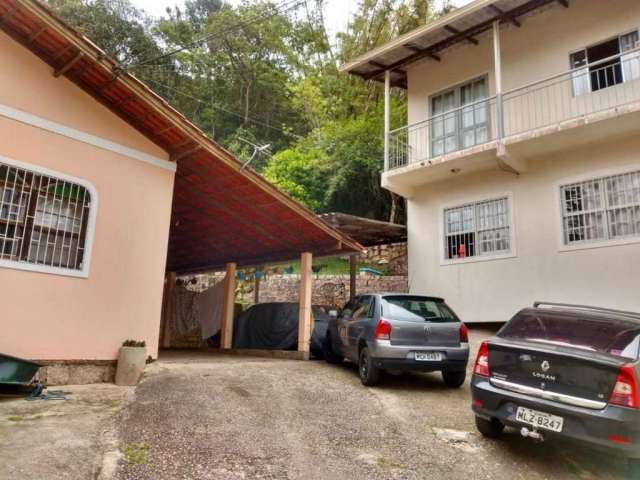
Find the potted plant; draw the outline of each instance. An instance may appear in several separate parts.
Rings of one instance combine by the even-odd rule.
[[[125,386],[135,386],[139,381],[144,371],[146,360],[146,345],[144,341],[126,340],[123,343],[119,351],[116,373],[116,377],[115,381],[116,385]]]

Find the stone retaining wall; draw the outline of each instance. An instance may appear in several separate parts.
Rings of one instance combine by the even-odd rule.
[[[349,298],[349,275],[333,275],[331,276],[319,276],[314,278],[312,294],[312,304],[336,306],[343,306]],[[300,280],[299,275],[284,275],[282,276],[272,276],[261,282],[260,289],[260,303],[275,302],[297,302],[299,298],[298,288]],[[356,285],[356,293],[391,292],[404,293],[408,291],[407,276],[393,276],[373,277],[369,275],[358,275]],[[253,301],[252,293],[244,300]]]

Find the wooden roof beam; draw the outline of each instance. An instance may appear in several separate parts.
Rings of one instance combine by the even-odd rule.
[[[20,8],[22,6],[18,3],[17,3],[0,16],[0,25],[4,24],[7,21],[11,19]]]
[[[433,53],[437,53],[468,37],[480,34],[492,28],[493,23],[497,20],[501,20],[501,16],[496,16],[478,24],[464,31],[461,31],[459,35],[452,35],[419,52],[414,53],[389,65],[387,69],[395,68],[409,64]],[[517,18],[543,6],[559,1],[560,0],[530,0],[530,1],[509,11],[505,11],[503,15],[518,19]],[[382,74],[385,70],[377,70],[361,76],[366,80],[372,79]]]
[[[416,53],[420,53],[427,50],[415,44],[411,43],[407,43],[402,46]],[[434,60],[440,62],[442,58],[438,55],[434,53],[430,52],[426,52],[426,55]]]
[[[173,155],[171,155],[171,161],[176,163],[180,160],[181,160],[202,149],[202,146],[198,144],[198,145],[195,146],[180,153]]]
[[[41,28],[33,33],[27,40],[27,45],[31,45],[38,38],[49,29],[46,25]]]
[[[68,71],[82,59],[84,55],[82,52],[78,52],[73,58],[68,61],[62,66],[55,70],[53,74],[56,78],[64,74]]]
[[[390,68],[385,65],[376,61],[371,60],[369,63],[379,69],[383,71],[385,71]],[[391,70],[404,76],[405,72],[397,68],[393,68],[389,70]]]
[[[511,23],[515,26],[519,28],[522,26],[520,22],[515,18],[511,16],[506,13],[501,9],[494,4],[490,4],[489,7],[497,14],[503,19]]]
[[[444,28],[455,36],[458,36],[463,38],[474,45],[479,45],[479,41],[471,35],[464,32],[462,32],[455,28],[449,25],[445,25]]]

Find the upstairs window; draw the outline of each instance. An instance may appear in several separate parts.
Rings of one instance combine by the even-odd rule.
[[[503,255],[511,252],[511,232],[509,204],[508,197],[492,200],[473,203],[453,208],[449,208],[444,211],[445,233],[445,259],[450,260],[482,256]]]
[[[431,156],[438,156],[488,142],[490,138],[489,115],[489,101],[481,101],[487,99],[488,91],[486,78],[482,77],[432,97],[430,98],[432,120],[430,132],[431,140]]]
[[[613,240],[640,237],[640,171],[599,178],[567,185],[561,187],[562,210],[563,216],[563,236],[565,245],[585,244]]]
[[[5,163],[0,161],[0,266],[19,267],[26,269],[62,273],[84,273],[87,260],[87,234],[91,217],[92,200],[91,195],[87,188],[77,183]]]
[[[577,69],[573,73],[573,87],[574,95],[578,96],[589,92],[593,92],[628,81],[640,78],[640,56],[638,50],[640,46],[638,30],[608,40],[570,54],[570,65],[572,69]]]

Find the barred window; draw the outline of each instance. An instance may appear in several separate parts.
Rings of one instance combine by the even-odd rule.
[[[484,256],[505,254],[511,252],[511,242],[509,202],[507,197],[498,199],[473,203],[453,208],[449,208],[444,211],[445,233],[445,259],[460,259],[468,257]]]
[[[634,237],[640,237],[640,170],[561,186],[561,190],[563,221],[563,236],[565,245],[581,244]]]
[[[87,188],[74,182],[36,172],[36,171],[0,162],[0,264],[4,266],[20,265],[49,267],[79,272],[83,271],[86,258],[86,239],[92,199]]]

